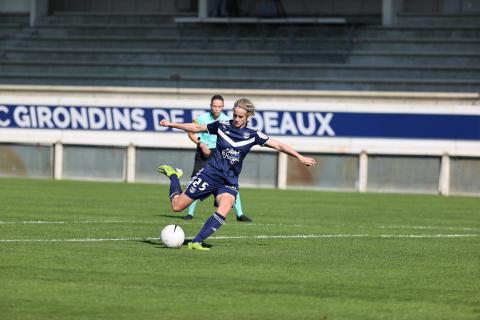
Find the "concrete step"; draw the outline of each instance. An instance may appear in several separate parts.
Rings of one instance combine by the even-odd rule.
[[[409,13],[403,12],[397,14],[397,20],[400,25],[404,25],[411,26],[415,25],[430,26],[463,26],[461,25],[470,26],[475,25],[480,27],[480,13],[474,14],[458,13],[460,14],[449,14],[433,13],[429,14],[425,13]]]
[[[307,36],[323,38],[328,37],[343,37],[347,35],[349,31],[349,26],[326,27],[322,25],[306,26],[301,25],[293,26],[287,25],[283,26],[271,25],[245,25],[227,24],[221,25],[207,24],[198,26],[190,25],[181,25],[172,23],[150,24],[152,23],[134,24],[112,23],[50,23],[43,21],[35,27],[36,34],[51,36],[59,35],[84,36],[123,36],[127,37],[136,36],[159,36],[163,35],[176,36],[249,36],[253,35],[266,37],[271,36],[288,36],[303,37]]]
[[[116,48],[123,49],[127,48],[146,49],[199,49],[216,48],[222,50],[236,49],[239,50],[256,50],[260,49],[275,50],[280,49],[313,50],[321,51],[330,50],[346,50],[352,45],[345,39],[326,39],[320,40],[312,38],[304,39],[292,39],[284,37],[279,37],[275,38],[271,37],[266,38],[260,37],[243,37],[239,38],[225,37],[175,37],[169,36],[147,37],[128,37],[114,36],[107,37],[103,36],[44,36],[27,35],[19,37],[19,47],[66,48]]]
[[[237,24],[233,23],[211,24],[174,24],[171,19],[172,15],[164,14],[106,14],[102,13],[88,14],[71,13],[73,14],[55,14],[44,19],[38,26],[39,32],[46,34],[50,33],[75,35],[92,35],[105,34],[129,36],[140,35],[146,32],[151,33],[153,29],[165,29],[162,33],[169,32],[173,33],[174,28],[178,34],[189,35],[243,35],[264,34],[268,35],[289,34],[297,37],[310,35],[315,37],[320,33],[321,37],[347,34],[354,29],[354,37],[363,34],[368,36],[389,38],[393,36],[426,37],[443,36],[444,38],[473,37],[480,37],[480,29],[480,15],[471,15],[471,24],[456,24],[420,25],[410,24],[394,27],[387,27],[367,25],[355,25],[349,24],[336,26],[317,24]],[[188,13],[183,15],[191,17],[192,13]],[[409,17],[408,13],[403,16]]]
[[[22,35],[17,38],[22,41],[18,43],[18,47],[44,47],[51,48],[55,47],[68,48],[129,48],[146,49],[150,48],[205,49],[212,47],[224,50],[229,49],[266,49],[327,50],[348,50],[353,49],[365,51],[420,51],[463,52],[480,51],[480,38],[461,39],[439,38],[402,38],[398,39],[386,38],[354,38],[350,40],[346,37],[342,38],[320,38],[306,37],[302,38],[280,37],[212,37],[188,36],[184,37],[172,36],[136,37],[114,36],[52,36]]]
[[[451,52],[480,51],[480,38],[464,39],[427,39],[376,39],[368,38],[358,39],[354,38],[351,42],[345,38],[331,38],[321,39],[308,37],[304,38],[272,37],[179,37],[169,36],[147,37],[97,36],[45,36],[25,35],[18,38],[23,41],[18,46],[23,47],[46,47],[51,48],[55,47],[68,48],[153,48],[204,49],[211,47],[222,49],[285,49],[308,50],[347,50],[351,48],[364,51],[432,51]]]
[[[130,25],[120,24],[110,24],[106,23],[102,24],[98,23],[73,24],[47,24],[44,22],[40,23],[34,28],[33,33],[40,35],[55,36],[135,36],[144,36],[179,35],[177,25],[173,24],[163,24],[159,25],[145,24],[134,24]]]
[[[394,39],[405,38],[442,38],[459,39],[466,38],[470,39],[475,38],[480,38],[480,26],[404,26],[392,27],[370,26],[368,27],[363,27],[355,28],[352,34],[352,38],[390,38]]]
[[[361,39],[352,39],[354,49],[364,51],[404,51],[408,52],[411,51],[418,52],[425,51],[429,52],[433,51],[440,52],[480,52],[480,38],[464,39],[435,38],[411,39],[380,39],[365,38]]]
[[[97,23],[120,24],[154,24],[173,23],[175,17],[188,17],[196,15],[196,12],[189,13],[171,12],[153,13],[149,14],[143,13],[121,13],[83,12],[57,12],[52,15],[45,17],[43,21],[50,24],[76,24]]]
[[[27,13],[4,13],[0,12],[0,25],[4,24],[5,23],[12,23],[24,25],[28,25],[29,23],[29,14]]]
[[[18,61],[0,60],[0,71],[7,73],[43,73],[47,74],[70,73],[78,75],[87,74],[107,74],[121,76],[133,74],[139,74],[145,76],[163,76],[168,77],[172,75],[189,76],[207,76],[213,73],[232,77],[239,76],[246,77],[251,76],[262,77],[260,76],[285,78],[292,77],[309,77],[354,78],[376,79],[380,78],[401,79],[435,79],[480,80],[480,67],[457,67],[435,66],[427,67],[423,66],[407,67],[401,67],[394,65],[382,65],[378,66],[330,64],[294,64],[222,63],[138,63],[130,62],[118,63],[96,62],[70,62],[48,61]]]
[[[129,75],[121,77],[108,75],[82,75],[62,74],[8,73],[0,72],[0,83],[5,84],[21,83],[26,84],[48,84],[77,85],[122,86],[167,87],[218,88],[261,89],[275,89],[284,90],[288,89],[301,90],[352,90],[385,91],[411,91],[448,92],[478,92],[480,88],[480,80],[448,80],[434,79],[412,80],[370,79],[342,79],[323,77],[291,77],[287,79],[283,79],[264,77],[226,77],[222,76],[188,77],[177,78],[157,76]]]
[[[428,51],[416,52],[409,51],[403,52],[399,51],[395,52],[385,51],[371,51],[353,50],[348,56],[345,63],[350,64],[361,64],[374,65],[383,64],[405,66],[424,66],[435,65],[458,66],[480,66],[480,52],[476,51],[459,53],[457,52],[453,53],[433,51],[429,52]]]
[[[341,63],[347,58],[336,51],[317,52],[315,51],[300,51],[256,50],[192,50],[160,49],[104,49],[76,48],[72,49],[48,48],[32,48],[0,47],[1,57],[11,60],[22,60],[27,61],[31,60],[86,61],[125,62],[129,61],[146,62],[154,62],[173,63],[177,62],[190,63],[194,62],[201,63],[208,62],[229,63],[233,62],[240,63],[248,63],[254,61],[257,63],[297,63],[308,62]]]
[[[14,23],[10,22],[2,23],[0,21],[0,36],[7,35],[14,35],[18,33],[19,33],[23,28],[25,26],[20,23]]]
[[[450,66],[480,66],[480,52],[451,53],[435,52],[405,52],[363,51],[359,50],[349,51],[274,50],[219,50],[215,49],[199,50],[177,49],[101,49],[79,48],[34,48],[0,47],[1,57],[10,60],[26,60],[91,61],[120,62],[134,61],[138,62],[189,63],[205,63],[209,62],[226,63],[249,63],[253,62],[258,63],[339,63],[369,65],[383,64],[388,65],[411,66],[443,65]]]

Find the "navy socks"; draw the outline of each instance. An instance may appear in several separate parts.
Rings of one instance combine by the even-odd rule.
[[[172,174],[170,177],[170,187],[169,196],[171,200],[173,196],[177,194],[181,194],[182,192],[179,179],[177,175],[176,174]]]
[[[208,218],[203,227],[200,231],[198,235],[191,241],[193,242],[201,242],[210,236],[221,227],[224,223],[225,218],[221,215],[219,213],[215,212],[213,215]]]

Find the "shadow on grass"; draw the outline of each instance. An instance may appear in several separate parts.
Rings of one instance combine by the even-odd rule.
[[[138,240],[138,242],[154,246],[159,249],[170,249],[161,243],[161,241],[143,240]],[[182,245],[182,246],[186,246],[193,240],[191,239],[185,239]],[[213,246],[209,244],[204,242],[201,244],[205,247],[210,248]]]
[[[155,216],[170,218],[171,219],[180,219],[185,220],[184,217],[184,215],[180,215],[176,214],[178,215],[168,214],[160,214]]]

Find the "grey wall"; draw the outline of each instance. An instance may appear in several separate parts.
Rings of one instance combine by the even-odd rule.
[[[30,11],[30,0],[0,0],[0,12],[5,13],[13,13],[11,12],[20,13],[29,13]]]
[[[304,188],[306,187],[320,189],[354,191],[357,189],[358,174],[358,156],[354,155],[328,155],[308,154],[317,161],[316,166],[312,168],[306,167],[295,159],[288,156],[287,181],[287,187],[299,187]]]
[[[125,177],[125,168],[126,148],[114,147],[71,146],[64,146],[63,157],[63,177],[67,179],[76,179],[120,181],[124,181]]]
[[[428,156],[369,155],[368,162],[367,190],[375,192],[394,192],[438,194],[441,162],[441,157]],[[290,156],[287,161],[287,188],[298,188],[351,191],[358,190],[359,180],[359,156],[346,154],[307,154],[317,159],[317,166],[307,168]],[[127,164],[126,147],[64,145],[63,150],[63,179],[125,181]],[[54,146],[42,145],[0,144],[0,177],[19,177],[52,178],[54,169]],[[193,166],[194,150],[183,149],[137,148],[135,160],[135,181],[140,182],[168,183],[168,179],[156,172],[159,164],[167,163],[183,169],[185,173],[181,180],[183,186],[188,183]],[[277,182],[278,168],[278,154],[273,152],[253,152],[246,157],[240,181],[240,186],[275,187]],[[450,157],[450,195],[473,195],[480,196],[480,158]]]
[[[0,144],[0,176],[32,177],[49,178],[53,177],[53,149],[51,146],[35,145]]]
[[[407,191],[425,193],[438,193],[440,166],[440,157],[384,156],[370,156],[368,160],[368,176],[367,189],[370,191],[378,191],[403,192]]]
[[[448,13],[452,14],[457,13],[480,13],[480,0],[424,0],[420,1],[416,0],[403,0],[403,12],[422,13]]]

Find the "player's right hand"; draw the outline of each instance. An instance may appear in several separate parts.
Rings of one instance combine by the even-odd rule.
[[[172,123],[166,120],[167,119],[163,119],[160,121],[160,125],[165,127],[169,127],[171,124]]]

